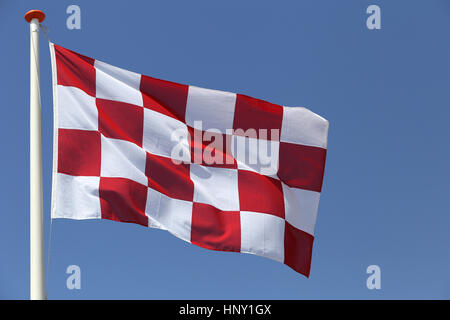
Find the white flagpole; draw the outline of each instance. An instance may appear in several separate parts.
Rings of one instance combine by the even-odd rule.
[[[30,25],[30,300],[42,300],[46,299],[45,291],[44,272],[44,235],[43,212],[42,170],[41,116],[40,86],[39,25],[45,18],[45,14],[39,10],[32,10],[26,13],[25,18]]]

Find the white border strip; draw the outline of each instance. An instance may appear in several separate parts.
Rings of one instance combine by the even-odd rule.
[[[52,188],[51,211],[51,219],[56,216],[57,176],[58,154],[58,105],[57,82],[57,72],[55,52],[53,43],[49,41],[49,46],[51,59],[52,77],[53,101],[53,115],[54,113],[53,122],[53,157],[52,180]]]

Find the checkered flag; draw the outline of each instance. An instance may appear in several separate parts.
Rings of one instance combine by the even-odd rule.
[[[52,218],[87,219],[107,219],[167,230],[180,239],[208,249],[256,254],[284,263],[301,274],[309,276],[315,224],[323,178],[327,145],[328,121],[305,108],[281,106],[244,95],[202,88],[161,80],[118,68],[51,43],[55,121],[52,206]]]

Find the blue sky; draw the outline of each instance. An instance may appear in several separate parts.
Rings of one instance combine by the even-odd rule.
[[[46,22],[51,40],[60,45],[120,67],[159,78],[210,88],[242,93],[283,105],[307,107],[330,121],[327,163],[317,224],[310,279],[305,278],[281,263],[252,255],[210,251],[184,242],[163,231],[118,222],[53,220],[47,296],[51,299],[426,299],[450,299],[450,222],[449,197],[450,41],[450,3],[446,0],[419,1],[411,0],[383,1],[379,0],[225,1],[2,1],[0,5],[0,28],[3,40],[0,84],[2,99],[1,135],[2,139],[0,198],[3,207],[0,228],[0,298],[29,299],[29,27],[22,17],[30,9],[39,8],[47,14]],[[42,90],[44,202],[47,249],[49,242],[52,140],[52,101],[50,59],[47,40],[41,35],[41,86]],[[381,7],[382,30],[367,30],[365,9],[373,3]],[[81,290],[67,290],[65,269],[72,264],[79,265],[82,273]],[[366,268],[373,263],[381,267],[381,290],[368,290]],[[81,30],[68,30],[66,9],[72,3],[81,7]]]

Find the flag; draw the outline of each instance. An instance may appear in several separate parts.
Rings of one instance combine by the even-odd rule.
[[[106,219],[137,224],[169,231],[178,238],[207,249],[255,254],[281,262],[305,276],[309,276],[315,224],[323,178],[327,145],[328,121],[303,107],[285,107],[245,95],[209,89],[162,80],[125,70],[50,43],[54,102],[54,147],[51,218],[88,219]]]

